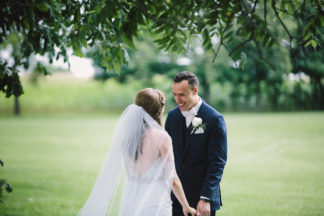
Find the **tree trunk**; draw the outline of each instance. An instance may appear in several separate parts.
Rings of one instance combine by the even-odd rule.
[[[255,109],[256,112],[260,112],[261,110],[261,92],[260,94],[259,89],[256,93],[256,96]]]
[[[323,86],[321,82],[321,77],[318,77],[316,80],[317,86],[318,84],[319,98],[319,106],[321,107],[319,107],[321,110],[324,109],[324,91]]]
[[[200,69],[196,72],[198,72],[197,76],[198,75],[200,86],[202,90],[202,92],[200,92],[200,94],[204,100],[208,103],[210,103],[210,84],[207,77],[205,66],[205,61],[203,61],[198,68]]]
[[[19,97],[15,96],[14,99],[14,115],[18,115],[16,116],[20,115],[20,108]]]
[[[210,86],[205,75],[201,77],[200,83],[203,91],[202,94],[203,99],[208,103],[210,102]]]

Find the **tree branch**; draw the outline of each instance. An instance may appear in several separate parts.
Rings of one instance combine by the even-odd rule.
[[[320,12],[321,10],[322,12],[321,7],[321,6],[318,0],[315,0],[317,6]]]
[[[250,41],[251,41],[251,39],[252,37],[240,43],[239,45],[235,46],[229,54],[232,58],[232,54],[237,50],[242,47],[247,43]]]
[[[223,41],[222,37],[221,37],[219,45],[216,52],[212,61],[212,63],[214,63],[216,58],[223,43],[222,41]]]
[[[248,18],[248,22],[249,22],[251,26],[254,26],[254,28],[252,28],[252,33],[249,39],[243,42],[233,49],[238,49],[240,47],[244,45],[248,42],[252,40],[253,40],[256,46],[259,58],[265,62],[274,70],[275,70],[275,68],[267,59],[263,57],[260,47],[258,43],[254,37],[255,24],[253,20],[251,20],[247,11],[248,11],[246,6],[243,1],[243,7],[245,10],[245,14]],[[228,53],[233,53],[233,51]],[[274,0],[273,0],[273,4],[274,2]],[[264,29],[263,27],[262,29]],[[227,50],[229,50],[228,48]]]
[[[223,45],[228,52],[229,53],[231,53],[231,51],[223,41],[221,41],[222,47]],[[237,63],[233,60],[234,63],[236,67],[238,67]]]
[[[290,4],[294,11],[293,17],[294,17],[297,23],[297,26],[300,26],[301,24],[299,16],[298,18],[297,10],[298,10],[295,5],[295,3],[294,5],[292,1],[290,1]]]
[[[266,0],[264,0],[264,19],[266,26],[267,24],[267,5]]]
[[[258,54],[259,58],[265,62],[274,70],[275,70],[275,66],[274,68],[273,64],[270,63],[267,59],[263,57],[260,47],[257,41],[255,40],[253,40],[257,49]]]
[[[222,40],[221,43],[230,54],[231,51]]]
[[[321,15],[322,17],[324,14],[324,10],[322,10],[322,8],[319,2],[317,1],[319,0],[316,0],[316,4],[318,8],[318,12],[316,16],[316,19],[319,19]]]
[[[256,12],[255,11],[256,5],[257,7],[258,0],[255,0],[253,8],[251,12],[252,13]]]
[[[293,14],[291,14],[286,10],[281,9],[277,7],[275,7],[276,10],[291,16],[293,16]]]
[[[292,46],[292,39],[294,38],[291,34],[286,26],[280,17],[277,10],[276,9],[275,4],[275,0],[272,0],[272,7],[274,11],[276,16],[285,30],[288,35],[289,35],[290,43],[290,49]]]

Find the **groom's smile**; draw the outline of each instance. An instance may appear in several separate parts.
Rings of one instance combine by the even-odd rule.
[[[172,89],[174,97],[175,100],[179,107],[181,111],[189,110],[193,107],[199,102],[198,91],[198,87],[191,87],[188,82],[187,80],[184,80],[178,83],[173,83]]]

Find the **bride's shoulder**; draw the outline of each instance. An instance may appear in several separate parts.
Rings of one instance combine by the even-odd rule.
[[[157,128],[151,128],[148,132],[148,134],[160,137],[164,137],[166,138],[170,137],[168,133],[164,130]]]
[[[167,140],[171,139],[168,133],[164,130],[156,128],[154,128],[150,129],[147,133],[148,135],[153,137],[157,140],[163,141],[163,140],[167,139]]]
[[[172,150],[172,142],[171,138],[166,131],[160,129],[154,128],[153,128],[148,131],[148,136],[146,136],[148,142],[149,141],[150,141],[150,145],[155,147],[158,148],[161,154],[164,155]]]

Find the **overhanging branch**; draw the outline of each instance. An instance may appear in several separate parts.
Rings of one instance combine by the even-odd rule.
[[[221,37],[219,45],[216,52],[212,61],[212,63],[214,63],[216,58],[223,43],[222,41],[223,41],[222,37]]]
[[[280,22],[284,29],[288,35],[290,40],[290,49],[292,46],[292,39],[294,38],[291,34],[286,26],[280,17],[277,10],[275,6],[276,3],[275,0],[272,0],[272,7],[274,11],[276,16]]]
[[[264,21],[267,26],[267,7],[266,0],[264,0]]]
[[[257,49],[258,54],[259,58],[265,62],[274,70],[275,70],[275,66],[274,68],[273,64],[270,63],[267,59],[263,57],[261,50],[257,41],[255,40],[253,40]]]

